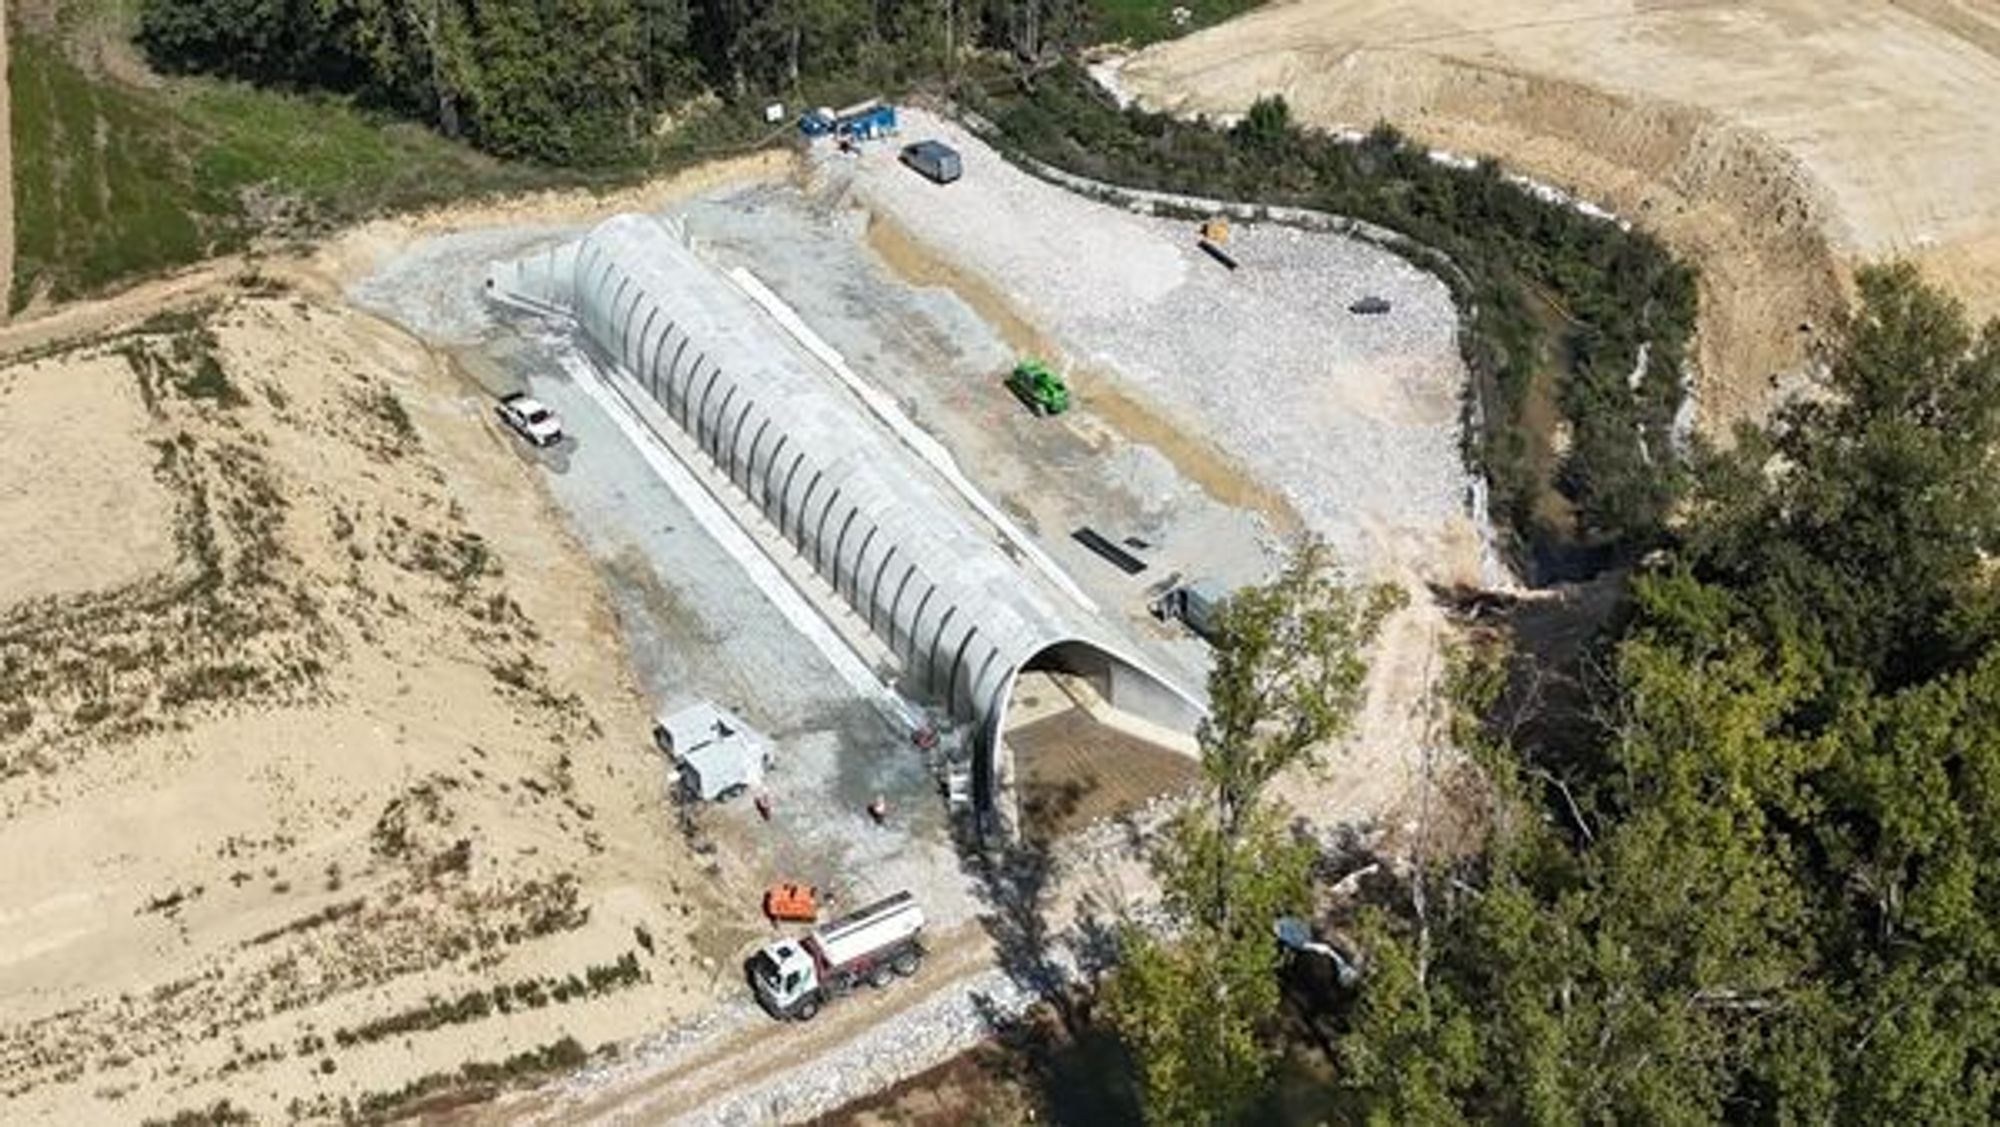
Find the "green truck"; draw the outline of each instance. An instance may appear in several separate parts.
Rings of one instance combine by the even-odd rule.
[[[1070,404],[1069,391],[1062,378],[1040,360],[1029,358],[1016,365],[1006,380],[1008,388],[1037,415],[1056,415],[1066,410]]]

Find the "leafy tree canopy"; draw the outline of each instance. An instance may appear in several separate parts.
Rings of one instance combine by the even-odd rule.
[[[1366,668],[1363,653],[1385,617],[1402,603],[1399,588],[1356,590],[1340,584],[1322,544],[1303,545],[1276,581],[1232,595],[1218,615],[1216,664],[1209,680],[1210,715],[1198,734],[1206,789],[1202,800],[1173,820],[1153,861],[1174,933],[1168,938],[1134,925],[1124,929],[1120,971],[1108,991],[1113,1022],[1139,1062],[1149,1120],[1174,1124],[1229,1122],[1265,1091],[1269,1075],[1269,1028],[1280,1004],[1275,920],[1307,909],[1314,848],[1295,839],[1262,792],[1279,773],[1306,764],[1321,745],[1345,732],[1359,703]]]
[[[1992,558],[2000,514],[1991,465],[2000,430],[2000,324],[1974,333],[1958,306],[1900,265],[1861,274],[1862,305],[1831,365],[1825,394],[1793,407],[1704,466],[1682,547],[1667,564],[1635,581],[1631,619],[1611,645],[1600,763],[1574,810],[1525,798],[1439,926],[1436,955],[1425,965],[1403,916],[1378,912],[1364,923],[1374,961],[1341,1050],[1357,1115],[1385,1122],[1440,1122],[1460,1118],[1539,1122],[1992,1122],[2000,1108],[2000,828],[2000,667]],[[1488,752],[1502,794],[1529,796],[1499,747]]]
[[[262,83],[342,92],[426,121],[495,154],[565,165],[595,165],[631,159],[650,135],[655,114],[709,86],[735,99],[759,93],[794,94],[812,77],[835,75],[894,77],[921,59],[936,74],[969,46],[1006,47],[1022,59],[1037,60],[1083,27],[1078,0],[1022,0],[962,5],[921,0],[418,0],[141,0],[139,42],[154,65],[168,72],[202,72]]]

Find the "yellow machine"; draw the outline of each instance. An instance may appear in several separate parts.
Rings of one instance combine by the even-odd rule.
[[[1196,246],[1230,271],[1238,270],[1239,264],[1230,252],[1223,249],[1229,235],[1229,227],[1227,221],[1219,216],[1203,221],[1200,227]]]

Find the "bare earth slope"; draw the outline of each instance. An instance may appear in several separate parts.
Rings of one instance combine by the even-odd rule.
[[[706,1006],[711,979],[698,938],[708,882],[666,818],[660,767],[601,585],[486,406],[421,346],[361,314],[253,276],[212,285],[198,307],[0,365],[0,1100],[7,1123],[135,1122],[225,1100],[264,1121],[340,1112],[474,1062],[501,1062],[572,1036],[586,1048],[635,1035]]]
[[[1658,232],[1704,269],[1703,413],[1711,429],[1764,409],[1773,375],[1794,369],[1842,301],[1841,279],[1858,261],[1911,256],[1986,316],[2000,311],[2000,156],[1992,113],[2000,101],[2000,14],[1991,6],[1951,0],[1713,3],[1654,0],[1495,0],[1475,6],[1440,0],[1298,0],[1142,52],[1123,67],[1120,80],[1146,104],[1189,111],[1240,112],[1260,94],[1281,93],[1309,123],[1361,127],[1385,119],[1444,149],[1502,156],[1510,165],[1593,198]]]

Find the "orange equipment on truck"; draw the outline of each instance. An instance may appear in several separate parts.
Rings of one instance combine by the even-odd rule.
[[[764,912],[772,921],[813,922],[817,921],[817,889],[812,886],[790,883],[780,883],[767,890],[764,900]]]

